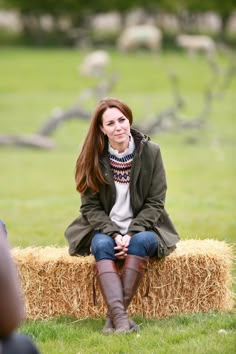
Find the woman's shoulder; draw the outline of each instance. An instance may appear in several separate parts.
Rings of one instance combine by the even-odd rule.
[[[137,130],[132,128],[131,131],[132,135],[134,138],[135,144],[139,152],[140,148],[141,145],[141,151],[145,153],[151,153],[155,154],[159,152],[160,150],[160,145],[157,143],[153,141],[152,141],[150,137]]]
[[[156,154],[160,152],[160,145],[158,143],[151,141],[153,140],[150,140],[146,141],[144,145],[144,149],[143,150],[150,153]]]

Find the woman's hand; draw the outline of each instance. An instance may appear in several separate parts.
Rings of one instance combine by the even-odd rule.
[[[123,236],[119,234],[114,238],[116,245],[114,248],[117,252],[115,253],[115,257],[118,259],[124,259],[126,257],[128,248],[127,249],[126,244],[124,238],[125,237],[121,237]]]
[[[127,234],[123,236],[123,240],[125,248],[127,248],[127,251],[130,243],[131,237],[131,236]]]

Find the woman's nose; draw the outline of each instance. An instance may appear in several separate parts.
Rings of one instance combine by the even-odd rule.
[[[121,128],[120,123],[118,121],[116,124],[116,130],[120,130]]]

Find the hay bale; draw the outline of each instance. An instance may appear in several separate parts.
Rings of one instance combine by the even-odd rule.
[[[232,260],[233,256],[232,247],[224,242],[213,240],[188,240],[179,242],[176,250],[169,256],[159,261],[152,259],[149,264],[149,269],[129,309],[129,313],[150,318],[158,317],[159,318],[176,314],[215,310],[228,311],[232,309],[233,305],[232,282]],[[98,305],[94,307],[93,298],[94,260],[93,256],[81,257],[69,257],[67,248],[46,247],[40,248],[12,249],[12,254],[18,268],[26,303],[27,319],[45,319],[63,315],[69,315],[77,318],[98,317],[106,314],[106,309],[97,285],[96,290]],[[150,281],[150,288],[148,297],[144,297],[148,276]]]

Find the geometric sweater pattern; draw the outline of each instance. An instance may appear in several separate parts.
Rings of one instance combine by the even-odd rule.
[[[131,167],[134,155],[134,152],[130,154],[123,157],[118,157],[113,154],[109,153],[108,152],[110,163],[110,165],[112,170],[114,181],[118,183],[125,184],[129,184],[130,181]]]

